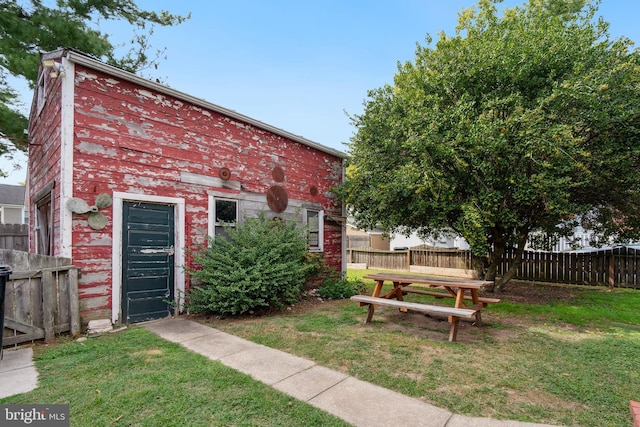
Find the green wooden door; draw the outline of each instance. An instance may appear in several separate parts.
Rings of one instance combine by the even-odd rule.
[[[171,316],[173,312],[172,302],[174,298],[174,206],[136,202],[123,202],[123,236],[122,318],[124,323],[132,323]]]

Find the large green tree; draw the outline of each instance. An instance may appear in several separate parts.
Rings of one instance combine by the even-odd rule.
[[[157,12],[140,9],[133,0],[58,0],[54,2],[45,2],[41,0],[0,0],[0,155],[16,149],[26,151],[26,139],[22,131],[27,127],[27,117],[20,111],[19,94],[8,79],[9,75],[27,80],[32,88],[36,82],[40,51],[47,51],[59,48],[74,48],[131,72],[137,72],[155,64],[164,50],[152,52],[149,40],[154,25],[169,26],[178,24],[189,18],[162,11]],[[100,31],[100,23],[108,20],[126,21],[132,28],[131,41],[123,51],[120,45],[112,43],[109,35]]]
[[[640,61],[631,41],[625,38],[610,40],[607,23],[597,15],[597,5],[580,2],[534,0],[510,9],[498,10],[496,2],[485,0],[459,14],[459,24],[453,37],[442,33],[435,45],[428,36],[426,47],[418,44],[414,61],[399,65],[393,84],[369,92],[362,114],[351,118],[357,130],[351,141],[348,180],[337,191],[352,209],[358,223],[365,227],[381,226],[392,232],[415,231],[428,236],[448,229],[464,237],[484,262],[482,267],[486,280],[494,280],[499,291],[516,273],[527,240],[534,234],[550,237],[570,235],[577,224],[595,231],[602,241],[624,241],[640,237]],[[516,258],[507,273],[496,279],[496,268],[509,248],[515,250]]]

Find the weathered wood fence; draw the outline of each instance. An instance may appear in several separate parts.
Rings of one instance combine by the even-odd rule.
[[[550,252],[526,251],[515,279],[572,284],[610,286],[640,289],[640,250],[633,247],[617,247],[619,248],[597,250],[586,252]],[[366,264],[367,268],[416,271],[421,267],[440,269],[445,272],[449,269],[469,272],[474,270],[474,257],[470,251],[451,249],[413,249],[401,251],[384,251],[356,248],[347,250],[348,263]],[[504,274],[513,262],[514,254],[508,253],[504,262],[499,265],[498,274]]]
[[[10,249],[20,251],[28,251],[28,224],[0,224],[0,249]]]
[[[78,269],[70,264],[70,259],[52,257],[11,250],[0,250],[0,264],[9,264],[13,270],[6,284],[4,315],[5,315],[2,345],[7,346],[43,339],[47,342],[52,340],[56,334],[68,332],[73,336],[78,334],[80,330],[78,291]]]

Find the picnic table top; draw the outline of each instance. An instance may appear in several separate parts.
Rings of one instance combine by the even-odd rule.
[[[448,278],[439,278],[417,275],[413,275],[397,273],[376,273],[363,276],[363,278],[375,280],[390,281],[398,283],[407,284],[415,283],[418,284],[424,284],[432,286],[444,286],[464,288],[475,289],[479,289],[485,286],[492,285],[491,281]]]

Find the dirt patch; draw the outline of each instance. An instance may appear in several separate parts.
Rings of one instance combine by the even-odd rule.
[[[552,284],[545,284],[537,282],[523,282],[513,281],[509,283],[504,291],[500,293],[481,293],[482,295],[497,298],[515,303],[536,304],[545,304],[551,302],[572,302],[583,290],[576,286]]]

